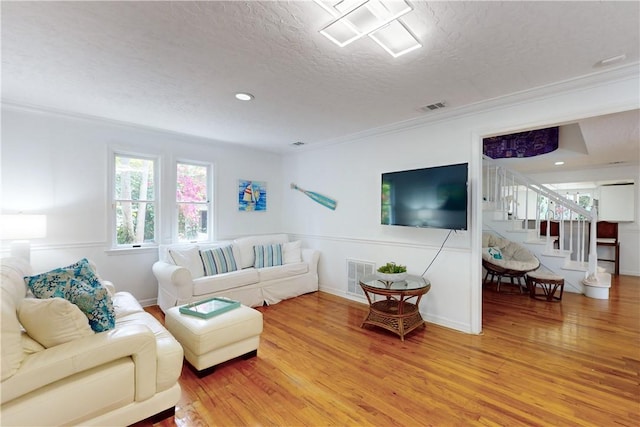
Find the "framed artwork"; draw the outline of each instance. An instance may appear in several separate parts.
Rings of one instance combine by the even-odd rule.
[[[267,186],[266,182],[240,179],[238,181],[238,211],[267,211]]]

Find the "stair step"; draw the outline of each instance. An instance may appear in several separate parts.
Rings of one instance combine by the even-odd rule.
[[[565,258],[570,257],[571,253],[571,251],[553,249],[555,250],[545,251],[540,254],[543,256],[559,258]]]
[[[540,239],[531,239],[533,240],[528,240],[522,243],[524,243],[534,245],[545,245],[547,244],[546,240]]]
[[[611,288],[611,274],[606,272],[596,272],[597,281],[589,281],[585,279],[583,282],[584,285],[589,286],[604,288]]]
[[[565,263],[562,268],[566,270],[577,271],[587,272],[588,270],[588,263],[586,262],[581,262],[570,260]],[[597,267],[597,273],[600,274],[606,273],[607,274],[605,268],[598,266]]]
[[[588,264],[589,263],[570,260],[568,260],[563,266],[562,268],[566,270],[577,271],[587,272],[588,270]]]
[[[609,289],[611,286],[611,274],[604,272],[600,272],[596,274],[596,280],[592,280],[587,279],[583,280],[583,284],[585,289],[584,295],[590,298],[601,299],[609,299]]]

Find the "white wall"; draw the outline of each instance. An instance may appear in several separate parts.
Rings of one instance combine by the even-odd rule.
[[[447,230],[413,229],[380,225],[380,176],[382,172],[463,162],[470,162],[471,223],[469,231],[453,235],[426,275],[432,284],[431,292],[421,301],[421,311],[427,320],[467,332],[477,333],[481,331],[481,209],[480,190],[481,152],[481,136],[575,120],[584,117],[638,108],[638,77],[636,72],[634,76],[607,83],[590,84],[586,87],[561,88],[557,86],[529,92],[524,97],[514,95],[509,106],[479,107],[461,117],[421,123],[415,122],[378,130],[326,148],[309,150],[287,156],[284,162],[284,183],[294,182],[304,188],[322,193],[338,200],[337,210],[331,211],[293,191],[283,193],[283,200],[288,209],[284,213],[285,231],[301,236],[308,244],[321,250],[320,289],[347,297],[346,258],[374,262],[378,265],[390,261],[406,264],[410,273],[421,274],[438,251],[447,234]]]
[[[637,108],[639,103],[638,70],[631,76],[625,74],[608,82],[596,80],[549,87],[458,111],[459,117],[419,122],[409,122],[370,132],[323,149],[311,149],[284,156],[233,147],[218,142],[96,120],[88,120],[2,107],[2,210],[6,212],[45,213],[49,221],[48,238],[34,242],[33,263],[38,271],[73,262],[83,256],[95,259],[103,277],[113,280],[120,289],[129,290],[142,302],[153,303],[157,287],[150,268],[157,256],[155,251],[109,252],[107,244],[107,153],[110,146],[158,153],[168,165],[178,158],[215,162],[216,171],[217,237],[222,239],[240,235],[277,232],[287,232],[302,237],[307,245],[321,250],[320,279],[322,289],[342,295],[347,291],[346,257],[379,263],[391,261],[407,264],[410,272],[421,274],[437,253],[447,234],[447,230],[425,229],[418,230],[379,225],[380,178],[381,172],[469,161],[470,167],[470,231],[453,234],[426,275],[432,282],[432,290],[423,300],[420,308],[427,320],[468,332],[481,332],[481,276],[480,253],[481,221],[481,139],[483,135],[503,133]],[[263,213],[238,213],[235,191],[238,178],[267,181],[269,192],[268,212]],[[288,187],[291,181],[306,189],[323,193],[338,200],[338,210],[331,211]]]
[[[407,265],[409,273],[421,275],[447,236],[448,230],[399,227],[380,225],[380,198],[381,174],[385,172],[446,164],[470,162],[471,158],[468,129],[453,129],[446,123],[425,128],[417,128],[369,138],[289,157],[285,161],[285,182],[293,182],[306,189],[324,194],[338,201],[337,209],[332,211],[314,202],[299,192],[293,191],[284,194],[286,231],[304,238],[308,244],[321,250],[320,275],[322,289],[344,296],[347,284],[346,258],[374,262],[378,265],[391,261]],[[469,232],[463,231],[451,235],[446,248],[434,263],[425,276],[433,281],[433,288],[427,299],[427,310],[431,320],[461,330],[468,330],[470,307],[468,287],[473,278],[470,267],[471,237]],[[447,301],[459,301],[455,312],[446,312]],[[464,288],[466,295],[456,295]],[[449,276],[451,270],[460,273]]]
[[[47,238],[32,241],[32,265],[37,272],[69,264],[85,256],[96,262],[103,278],[114,281],[118,289],[130,291],[145,304],[154,303],[157,295],[157,284],[150,267],[157,258],[157,249],[109,252],[108,231],[108,154],[111,147],[160,156],[165,183],[171,180],[176,159],[210,162],[214,164],[215,187],[214,192],[216,238],[225,239],[241,235],[271,233],[281,229],[282,188],[280,155],[235,147],[213,141],[114,123],[22,109],[4,105],[2,111],[2,213],[20,212],[46,214],[48,222]],[[238,178],[268,182],[267,212],[238,212],[236,191]],[[168,242],[171,237],[171,216],[163,215],[161,241]],[[3,256],[8,255],[7,242],[3,242]],[[164,204],[173,212],[165,197]]]

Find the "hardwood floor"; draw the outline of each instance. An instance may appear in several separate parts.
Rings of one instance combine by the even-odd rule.
[[[397,336],[377,328],[360,328],[368,306],[320,292],[299,297],[260,309],[264,315],[264,329],[257,357],[247,360],[238,359],[221,365],[213,374],[199,380],[186,365],[180,380],[183,392],[175,417],[155,424],[159,426],[430,426],[494,425],[561,426],[640,426],[640,277],[616,276],[609,300],[597,300],[566,292],[561,303],[530,300],[527,295],[498,293],[488,289],[483,292],[484,330],[483,335],[468,335],[431,324],[410,333],[403,344]],[[162,317],[156,307],[149,310]]]

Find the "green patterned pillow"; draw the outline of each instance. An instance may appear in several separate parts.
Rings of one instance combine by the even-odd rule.
[[[59,268],[37,275],[23,278],[36,298],[49,298],[58,297],[63,298],[78,306],[87,317],[92,330],[99,333],[115,328],[115,314],[112,300],[108,291],[100,282],[97,275],[85,258],[67,267]]]
[[[274,266],[278,266],[283,264],[282,253],[282,244],[273,244],[271,245],[258,245],[254,246],[254,250],[255,258],[254,267],[257,268],[269,267]]]
[[[226,247],[214,248],[209,250],[201,251],[200,253],[206,276],[209,276],[238,270],[232,250],[232,246],[224,246]]]

